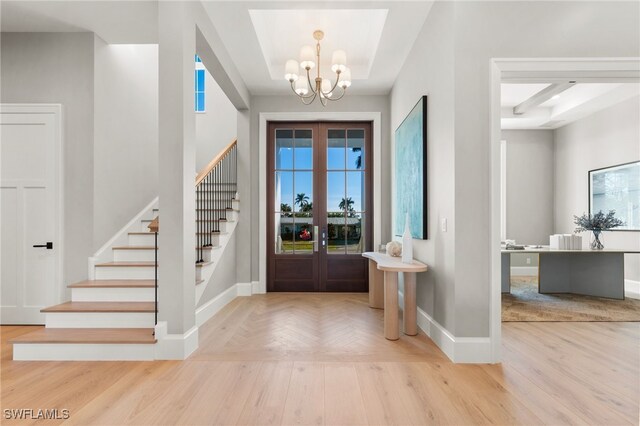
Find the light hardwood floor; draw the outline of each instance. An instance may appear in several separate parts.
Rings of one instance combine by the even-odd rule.
[[[342,425],[367,424],[452,424],[560,424],[635,425],[639,424],[640,375],[640,323],[508,323],[503,326],[503,363],[499,365],[453,365],[423,333],[391,342],[382,337],[382,311],[368,308],[367,294],[272,294],[236,299],[200,329],[200,349],[186,361],[128,362],[13,362],[8,340],[34,328],[2,326],[1,407],[6,408],[56,408],[69,410],[72,424],[313,424]]]

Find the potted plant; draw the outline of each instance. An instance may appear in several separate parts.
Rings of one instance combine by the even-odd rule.
[[[600,238],[602,232],[621,226],[626,225],[623,221],[615,217],[615,210],[610,210],[606,215],[602,210],[592,215],[586,213],[581,216],[574,216],[574,222],[577,226],[575,232],[592,231],[592,237],[590,243],[590,248],[593,250],[601,250],[605,248]]]

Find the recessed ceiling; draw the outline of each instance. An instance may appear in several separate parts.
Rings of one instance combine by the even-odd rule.
[[[117,44],[121,43],[136,44],[157,43],[157,18],[158,10],[156,1],[10,1],[0,0],[1,17],[0,24],[2,32],[94,32],[109,44]]]
[[[501,84],[501,90],[501,129],[556,129],[631,98],[640,96],[640,84],[634,83],[577,83],[555,97],[544,102],[520,115],[514,114],[513,109],[548,86],[550,84]]]
[[[298,59],[300,48],[305,45],[314,45],[313,30],[320,29],[325,32],[325,39],[321,42],[323,74],[329,77],[331,73],[329,64],[333,50],[338,48],[346,51],[348,64],[352,69],[353,84],[348,91],[353,94],[388,94],[423,25],[432,5],[432,1],[319,1],[314,2],[252,1],[202,2],[220,37],[249,90],[254,95],[290,94],[290,85],[284,78],[284,66],[287,59]]]
[[[299,52],[302,46],[299,42],[303,38],[305,45],[314,46],[316,42],[313,38],[313,30],[320,29],[326,34],[321,43],[321,71],[323,76],[329,78],[333,77],[330,66],[332,52],[339,49],[344,50],[347,54],[347,65],[351,70],[352,80],[368,79],[388,13],[388,9],[369,9],[361,10],[339,9],[329,9],[311,10],[295,9],[293,10],[249,10],[250,17],[272,80],[281,80],[284,75],[284,64],[289,59],[299,60]],[[358,16],[357,21],[352,18]]]

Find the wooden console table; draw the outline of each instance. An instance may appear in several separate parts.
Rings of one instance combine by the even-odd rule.
[[[428,271],[427,265],[415,260],[410,264],[402,263],[401,258],[390,256],[386,253],[366,252],[362,256],[369,259],[369,304],[371,308],[384,309],[384,336],[390,340],[397,340],[399,336],[398,311],[398,273],[403,272],[404,278],[403,332],[407,335],[417,335],[416,278],[416,273]]]

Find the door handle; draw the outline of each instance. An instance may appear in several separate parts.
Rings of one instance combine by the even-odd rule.
[[[53,249],[53,242],[47,242],[46,244],[40,245],[33,245],[34,248],[44,248],[49,249],[47,250]]]
[[[313,246],[313,250],[314,252],[318,252],[318,231],[319,227],[318,226],[314,226],[314,235]]]

